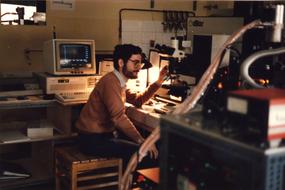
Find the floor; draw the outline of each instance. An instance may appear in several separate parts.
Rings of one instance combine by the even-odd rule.
[[[138,180],[135,180],[133,189],[131,190],[150,190],[148,189],[156,190],[159,182],[156,180],[158,180],[159,172],[158,168],[153,168],[149,169],[139,170],[139,172],[133,177],[136,179],[138,179],[139,176],[142,175],[144,176],[142,182],[139,182]],[[38,185],[25,187],[14,189],[12,190],[55,190],[55,185],[53,182],[49,182],[49,183]]]
[[[16,189],[12,189],[15,190],[55,190],[55,188],[54,184],[42,184],[44,185],[40,185],[28,187]],[[142,188],[138,187],[136,188],[132,188],[132,190],[140,190],[147,189],[151,189],[155,190],[157,188],[149,188],[151,187],[147,188]]]
[[[22,188],[16,189],[14,190],[55,190],[55,188],[54,184],[41,184],[43,185],[39,185]]]

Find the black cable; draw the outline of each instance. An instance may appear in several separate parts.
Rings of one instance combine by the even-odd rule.
[[[31,65],[31,61],[30,54],[32,52],[43,52],[43,50],[41,49],[27,49],[29,48],[25,49],[24,50],[25,57],[27,61],[28,66],[29,65]]]
[[[6,15],[17,15],[17,13],[11,12],[7,12],[3,14],[2,14],[0,18],[1,18]]]

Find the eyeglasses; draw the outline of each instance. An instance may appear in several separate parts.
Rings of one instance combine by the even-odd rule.
[[[143,63],[139,60],[135,60],[129,59],[129,61],[130,61],[135,64],[133,65],[136,67],[140,66],[143,67],[144,63]]]

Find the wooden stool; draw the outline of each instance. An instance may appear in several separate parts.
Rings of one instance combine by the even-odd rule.
[[[76,190],[99,189],[112,189],[116,190],[121,188],[119,187],[122,174],[122,160],[118,158],[106,158],[94,157],[87,156],[83,154],[74,146],[70,147],[59,147],[55,149],[55,166],[56,186],[56,190]]]

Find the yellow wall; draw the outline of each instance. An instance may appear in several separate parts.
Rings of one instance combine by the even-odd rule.
[[[30,61],[25,57],[24,50],[28,48],[29,49],[41,50],[43,42],[52,38],[52,29],[55,25],[57,34],[57,38],[73,38],[94,39],[96,43],[96,51],[112,51],[113,47],[119,42],[118,32],[119,24],[119,10],[123,8],[131,8],[150,9],[150,0],[75,0],[75,9],[70,11],[62,10],[52,10],[50,7],[51,1],[47,0],[47,26],[6,26],[0,25],[0,72],[36,71],[42,71],[43,67],[42,52],[30,52]],[[167,10],[177,10],[192,11],[192,1],[186,0],[155,0],[155,5],[154,9]],[[139,18],[148,19],[162,19],[162,14],[158,13],[124,12],[122,19],[135,19]],[[201,16],[202,12],[198,10],[198,11]]]

